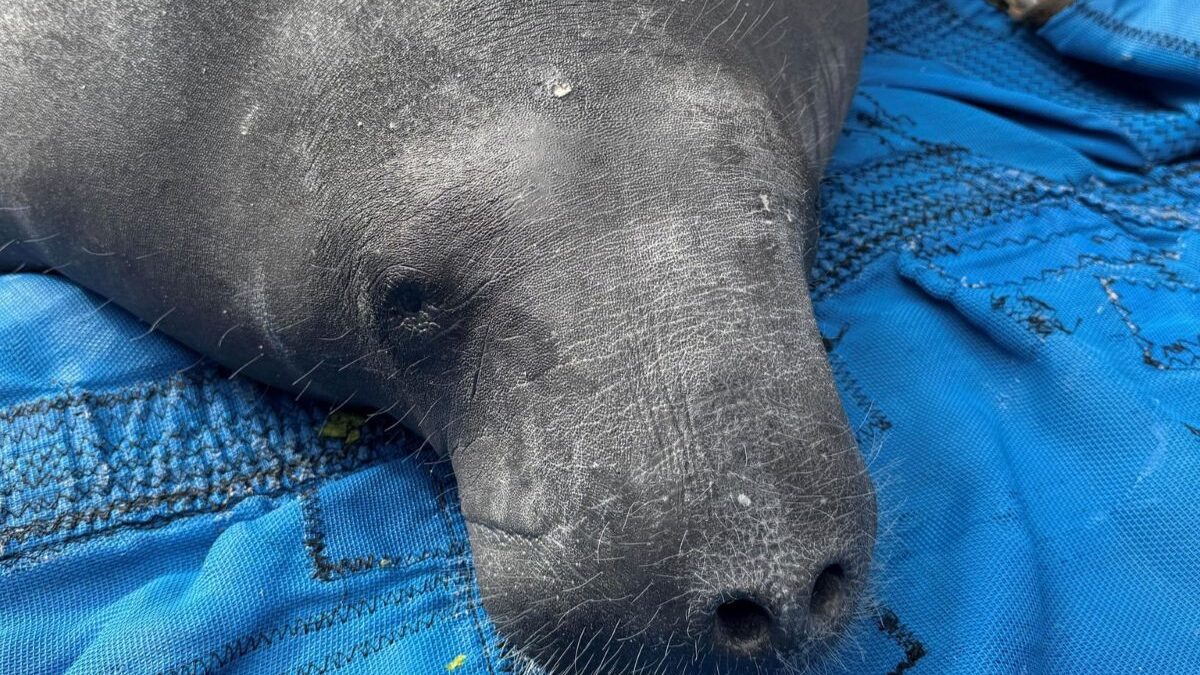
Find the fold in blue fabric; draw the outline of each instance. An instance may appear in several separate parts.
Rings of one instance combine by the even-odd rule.
[[[1079,0],[1038,30],[1015,25],[981,0],[881,0],[875,3],[862,83],[823,188],[823,239],[811,280],[814,298],[843,400],[879,488],[881,527],[872,595],[830,673],[1041,673],[1200,672],[1200,62],[1200,8],[1187,0]],[[499,673],[513,668],[480,604],[450,468],[387,423],[337,414],[222,372],[96,297],[55,276],[0,275],[0,661],[5,672],[297,672]]]

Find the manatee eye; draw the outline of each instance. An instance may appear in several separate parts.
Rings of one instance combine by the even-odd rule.
[[[426,290],[423,283],[412,280],[399,280],[390,284],[384,299],[385,306],[390,312],[408,315],[415,315],[423,309],[426,303]]]
[[[384,343],[399,347],[414,347],[420,343],[412,341],[434,336],[441,340],[453,339],[467,329],[467,323],[460,308],[453,305],[454,289],[449,279],[407,269],[386,272],[368,292],[367,318]]]

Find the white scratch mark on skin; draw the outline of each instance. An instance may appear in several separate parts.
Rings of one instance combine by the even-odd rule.
[[[249,134],[260,108],[258,104],[254,104],[243,119],[239,128],[240,135],[244,136]]]

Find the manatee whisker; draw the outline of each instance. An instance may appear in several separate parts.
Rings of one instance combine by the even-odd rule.
[[[352,333],[354,329],[352,328],[347,328],[340,334],[336,336],[332,337],[317,337],[316,339],[321,341],[332,342],[340,341]]]
[[[358,392],[356,390],[349,395],[340,403],[331,409],[326,414],[326,421],[334,415],[339,412],[352,401]]]
[[[242,326],[239,324],[235,324],[223,332],[220,336],[217,342],[217,346],[218,348],[222,347],[225,340],[232,332]]]
[[[60,232],[57,232],[47,235],[23,239],[20,243],[24,244],[35,244],[44,243],[59,238],[64,233]],[[26,207],[14,209],[12,210],[26,210],[31,207],[27,206]]]
[[[376,355],[390,351],[388,348],[382,348],[374,351],[365,353],[337,368],[337,372],[341,372],[351,367],[358,362]]]
[[[176,307],[172,307],[155,319],[144,332],[136,336],[130,338],[130,341],[134,341],[142,339],[156,331],[161,323],[177,309]]]

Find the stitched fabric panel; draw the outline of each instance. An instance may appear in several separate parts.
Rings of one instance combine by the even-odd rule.
[[[983,0],[935,0],[930,2],[888,1],[873,3],[870,40],[874,59],[863,82],[934,92],[998,112],[1037,133],[1056,138],[1104,163],[1138,169],[1187,156],[1200,149],[1200,102],[1197,98],[1194,65],[1177,61],[1171,70],[1187,81],[1145,81],[1141,72],[1125,68],[1126,63],[1140,64],[1149,58],[1115,59],[1122,67],[1101,60],[1066,62],[1051,43],[1012,23]],[[1195,11],[1186,0],[1156,0],[1152,2],[1109,0],[1129,14],[1137,4],[1151,7],[1138,14],[1176,18],[1176,36],[1196,32],[1196,23],[1186,21]],[[1058,41],[1067,24],[1078,25],[1093,3],[1082,0],[1080,8],[1066,11],[1045,27],[1048,36]],[[1088,53],[1076,45],[1071,56],[1097,56],[1113,39],[1111,32],[1095,30],[1074,38],[1094,48]],[[1145,43],[1143,53],[1165,54],[1166,49]]]
[[[1187,86],[1195,86],[1195,74],[1200,68],[1200,40],[1196,26],[1200,25],[1200,5],[1189,0],[1159,0],[1155,2],[1135,3],[1118,0],[1077,0],[1042,27],[1041,34],[1061,53],[1127,71],[1175,81]]]
[[[1200,668],[1200,504],[1194,485],[1200,470],[1200,304],[1200,163],[1195,115],[1200,69],[1172,80],[1148,78],[1137,69],[1142,60],[1065,61],[1046,39],[1072,19],[1066,12],[1039,33],[1015,26],[981,2],[892,0],[873,7],[871,46],[860,91],[824,188],[824,239],[814,277],[817,308],[846,407],[879,485],[881,516],[875,615],[844,654],[844,672],[1013,673],[1193,672]],[[1192,11],[1171,2],[1113,2],[1119,16]],[[1080,34],[1099,54],[1113,46],[1097,32]],[[1175,23],[1174,31],[1200,33],[1200,24]],[[891,653],[869,631],[892,638]],[[1103,4],[1083,0],[1075,12]]]
[[[494,673],[507,667],[479,601],[449,466],[387,422],[328,412],[215,369],[116,310],[58,278],[25,274],[0,278],[8,313],[0,331],[20,337],[7,343],[0,371],[8,405],[0,409],[0,658],[5,673],[376,672],[431,672]]]

